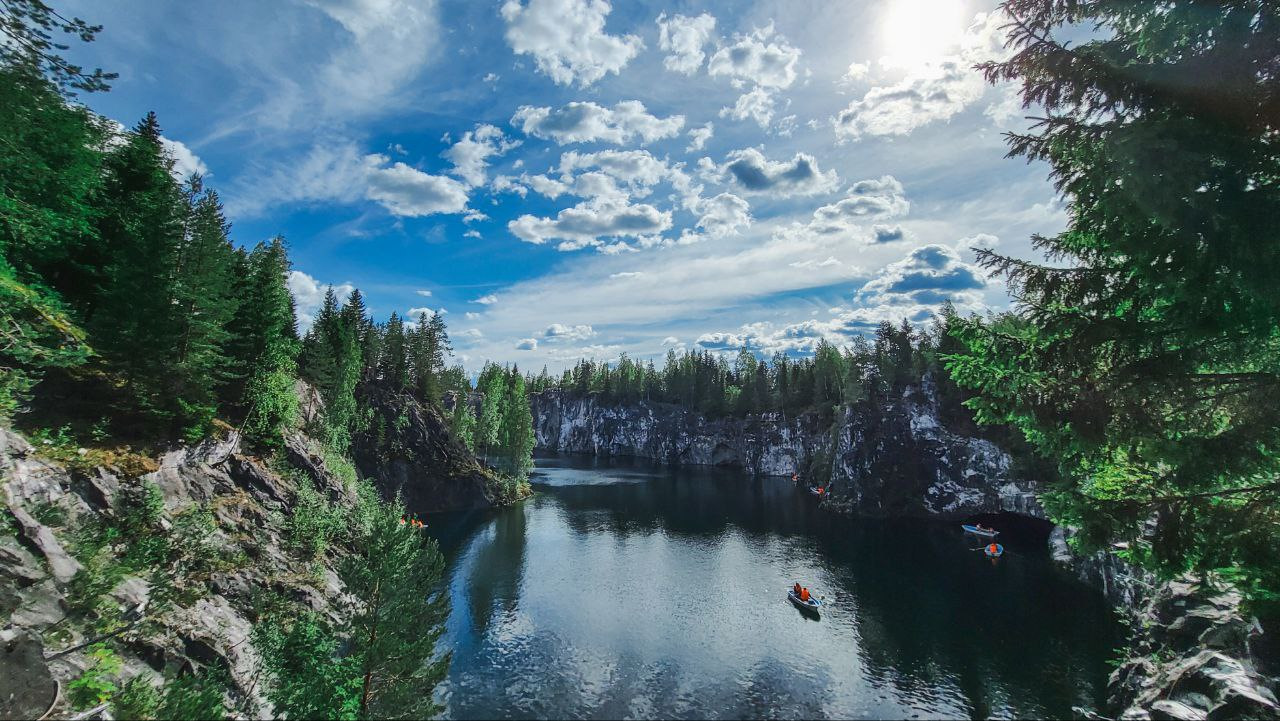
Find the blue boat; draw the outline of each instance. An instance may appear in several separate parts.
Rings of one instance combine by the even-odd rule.
[[[984,529],[974,525],[966,524],[962,524],[962,529],[966,532],[978,536],[990,538],[996,538],[1000,532],[993,529]]]
[[[1004,549],[1001,544],[995,544],[995,549],[993,552],[989,546],[984,549],[984,553],[991,558],[998,558],[1003,555]]]
[[[795,594],[794,590],[788,590],[788,599],[801,610],[810,613],[817,615],[822,607],[822,603],[811,595],[807,602],[802,600]]]

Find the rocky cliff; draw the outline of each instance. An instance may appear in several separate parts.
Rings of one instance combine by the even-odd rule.
[[[370,416],[363,420],[361,429],[353,436],[351,453],[361,475],[374,481],[380,491],[389,496],[399,493],[409,509],[420,513],[490,507],[513,500],[510,489],[489,470],[481,466],[470,452],[453,436],[444,420],[436,410],[424,406],[408,394],[393,392],[374,384],[363,384],[357,390],[357,396],[362,406],[370,408]]]
[[[201,669],[223,672],[230,681],[230,700],[240,713],[259,718],[271,714],[257,686],[258,656],[250,637],[256,609],[264,594],[275,593],[328,614],[343,591],[328,563],[313,567],[290,552],[286,519],[298,496],[298,483],[314,479],[322,492],[338,503],[349,503],[351,490],[326,467],[321,450],[305,436],[292,432],[285,443],[293,468],[274,467],[247,451],[236,432],[165,453],[140,477],[115,464],[93,467],[49,461],[20,435],[0,429],[0,470],[8,528],[0,540],[0,606],[5,618],[0,666],[0,717],[35,718],[51,709],[55,716],[71,715],[71,687],[98,663],[90,642],[107,634],[119,650],[119,672],[102,682],[118,686],[134,676],[153,680]],[[188,575],[173,568],[156,577],[147,569],[123,567],[105,551],[88,548],[82,531],[93,528],[123,528],[132,509],[129,499],[145,488],[157,488],[163,505],[156,509],[155,526],[191,569],[196,554],[177,550],[186,540],[200,547],[204,566]],[[208,512],[211,522],[197,537],[179,541],[177,528],[198,513]],[[155,584],[161,580],[187,592],[175,597],[167,587],[160,595]],[[138,541],[121,538],[115,544]]]
[[[227,700],[236,717],[269,718],[274,714],[261,693],[259,656],[250,633],[264,606],[293,601],[332,617],[346,600],[335,566],[349,551],[339,530],[328,543],[315,544],[314,526],[298,521],[300,508],[322,502],[339,513],[356,503],[351,467],[298,429],[286,433],[282,450],[269,460],[245,445],[235,431],[153,456],[32,444],[21,435],[0,427],[0,614],[0,718],[64,717],[96,703],[95,719],[109,712],[93,695],[117,691],[133,678],[149,683],[207,670],[228,681]],[[493,478],[451,437],[437,412],[371,387],[362,391],[373,410],[373,421],[354,446],[360,470],[386,494],[399,492],[416,512],[491,505],[498,500],[488,489]],[[323,409],[317,394],[305,384],[298,384],[303,426],[314,426]],[[109,638],[109,652],[94,642]]]
[[[834,510],[880,515],[937,515],[959,517],[980,513],[1006,511],[1043,518],[1032,480],[1014,477],[1010,456],[990,441],[949,431],[941,421],[935,389],[927,382],[907,390],[900,400],[873,408],[866,405],[842,410],[833,423],[811,413],[791,417],[775,412],[740,418],[710,419],[676,405],[642,402],[631,405],[601,403],[597,396],[571,397],[554,390],[531,396],[536,445],[541,450],[609,456],[633,456],[680,464],[737,466],[757,475],[802,475],[806,481],[829,482],[830,493],[823,503]]]

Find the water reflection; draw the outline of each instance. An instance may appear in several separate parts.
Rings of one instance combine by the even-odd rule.
[[[540,458],[535,497],[515,509],[433,521],[450,563],[450,592],[455,603],[447,634],[456,654],[445,694],[451,716],[464,718],[575,717],[986,717],[1065,716],[1073,704],[1094,704],[1101,694],[1115,628],[1099,597],[1054,570],[1041,546],[1016,547],[994,566],[947,523],[854,521],[825,514],[786,480],[746,478],[735,472]],[[829,608],[818,623],[810,622],[785,600],[785,589],[797,578],[826,596]]]

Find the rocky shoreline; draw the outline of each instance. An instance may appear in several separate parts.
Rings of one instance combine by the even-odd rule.
[[[630,405],[603,403],[595,396],[572,397],[554,389],[530,397],[538,450],[604,456],[629,456],[682,465],[734,466],[756,475],[822,477],[829,489],[822,506],[847,515],[961,517],[1004,512],[1048,521],[1036,497],[1036,480],[1018,477],[1009,454],[988,440],[952,431],[942,422],[936,390],[928,379],[906,390],[900,398],[877,409],[845,408],[828,424],[813,413],[789,417],[779,413],[711,420],[677,405],[643,402]],[[1067,530],[1056,526],[1049,537],[1050,549],[1059,565],[1105,595],[1134,631],[1128,650],[1109,679],[1107,705],[1100,711],[1077,709],[1083,718],[1170,719],[1280,718],[1275,673],[1259,658],[1260,623],[1242,611],[1239,593],[1188,579],[1162,581],[1129,565],[1114,553],[1078,554],[1069,547]]]
[[[845,408],[831,424],[812,412],[795,416],[767,413],[741,418],[710,419],[676,405],[644,402],[628,405],[601,403],[595,396],[571,397],[556,389],[531,395],[536,448],[544,451],[645,458],[674,464],[740,467],[752,474],[786,476],[796,473],[829,486],[824,505],[835,511],[880,516],[927,516],[961,518],[984,513],[1010,512],[1043,519],[1033,480],[1015,477],[1010,456],[987,439],[950,432],[939,419],[937,392],[928,382],[908,389],[899,401],[873,411]]]

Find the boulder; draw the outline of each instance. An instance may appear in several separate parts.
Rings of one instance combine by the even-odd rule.
[[[41,717],[53,704],[58,692],[57,683],[44,659],[43,646],[38,637],[24,630],[6,629],[0,632],[0,719],[33,719]]]

